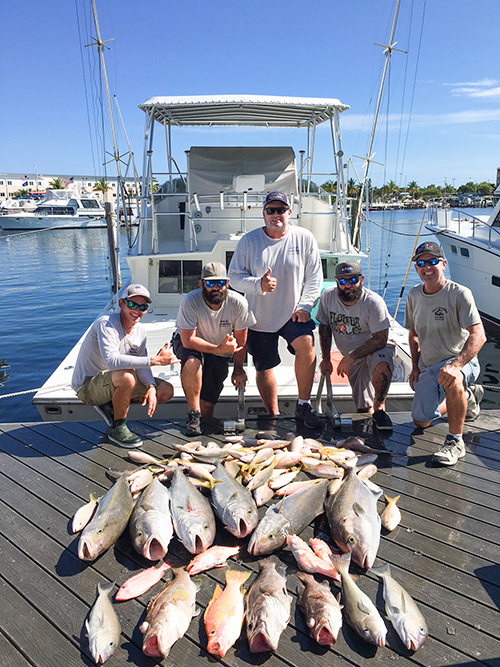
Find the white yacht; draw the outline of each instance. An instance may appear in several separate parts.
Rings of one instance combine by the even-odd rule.
[[[43,196],[31,197],[9,198],[0,203],[0,216],[13,215],[21,215],[27,213],[32,213],[37,207],[39,203],[43,200]]]
[[[0,228],[4,230],[32,230],[52,228],[83,228],[106,227],[106,222],[104,217],[106,213],[102,203],[96,195],[89,193],[82,193],[76,188],[71,189],[64,189],[48,190],[45,197],[32,212],[13,212],[0,216]]]
[[[365,255],[351,243],[350,221],[346,195],[345,174],[340,127],[340,114],[349,108],[338,100],[260,96],[219,96],[215,97],[154,97],[139,106],[146,114],[142,192],[142,206],[137,233],[127,259],[132,282],[147,285],[154,303],[142,320],[147,330],[148,348],[153,354],[172,337],[179,305],[184,295],[197,287],[202,265],[216,260],[228,266],[236,245],[244,233],[263,225],[262,204],[267,192],[278,190],[287,193],[292,209],[291,224],[303,226],[314,234],[320,249],[326,286],[333,281],[337,263],[349,259],[361,259]],[[293,148],[286,146],[195,146],[186,151],[187,170],[181,171],[172,153],[172,130],[194,126],[231,126],[231,139],[238,135],[234,127],[283,128],[304,128],[304,148],[298,160]],[[49,420],[96,419],[93,408],[81,405],[70,386],[73,369],[79,347],[78,343],[33,399],[43,418]],[[275,369],[279,390],[280,409],[285,413],[293,412],[297,392],[293,358],[284,346],[279,352],[283,362]],[[158,407],[157,417],[185,416],[186,407],[177,364],[169,368],[154,367],[154,374],[174,384],[175,394],[173,401]],[[328,174],[314,174],[313,167],[316,128],[322,123],[329,124],[334,162]],[[408,397],[412,393],[407,382],[410,365],[408,350],[404,351],[405,333],[401,327],[393,332],[399,343],[396,373],[397,381],[390,388],[394,395]],[[249,381],[245,395],[247,415],[265,412],[256,385],[254,368],[249,354],[247,372]],[[216,410],[218,416],[234,415],[236,394],[228,376]],[[167,173],[162,175],[154,170],[153,157],[164,172],[165,156],[156,156],[154,140],[156,133],[166,147]],[[341,379],[333,387],[335,396],[351,396],[350,386]],[[337,181],[337,191],[333,194],[323,191],[317,184],[328,179]],[[144,409],[133,404],[130,417],[144,416]],[[118,307],[116,296],[107,312]]]
[[[468,287],[472,290],[478,310],[485,319],[500,325],[500,198],[489,216],[473,215],[467,212],[447,208],[432,210],[430,223],[425,226],[437,236],[448,263],[451,279]]]

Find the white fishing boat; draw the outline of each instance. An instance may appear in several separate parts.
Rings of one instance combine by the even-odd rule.
[[[364,255],[352,242],[346,191],[339,115],[349,107],[336,99],[295,98],[245,95],[208,97],[154,97],[139,106],[146,114],[142,193],[143,205],[135,241],[127,258],[132,282],[147,285],[154,303],[142,320],[147,332],[149,350],[153,353],[170,340],[175,328],[177,310],[184,295],[197,287],[202,265],[215,260],[228,266],[236,245],[243,234],[262,225],[262,203],[267,191],[282,190],[288,195],[292,210],[291,223],[311,230],[317,240],[322,258],[325,286],[333,282],[337,263],[349,259],[361,260]],[[304,128],[304,148],[298,160],[291,146],[195,146],[186,151],[186,171],[181,171],[172,154],[172,128],[193,127],[231,127],[232,138],[236,133],[234,127],[281,128]],[[35,396],[34,401],[45,420],[95,419],[94,409],[81,404],[70,387],[72,372],[80,344],[78,344]],[[313,167],[316,128],[322,123],[329,123],[334,159],[333,169],[327,176],[338,183],[336,195],[325,192],[317,184],[326,174],[314,174]],[[281,411],[289,414],[296,401],[296,384],[293,358],[284,346],[280,351],[282,362],[276,370]],[[182,416],[187,411],[177,364],[169,368],[154,367],[155,375],[172,383],[175,390],[174,399],[156,410],[159,417]],[[393,334],[399,343],[395,379],[391,386],[392,395],[407,397],[412,394],[407,381],[410,364],[404,329],[396,327]],[[247,372],[249,379],[245,396],[247,415],[265,412],[257,388],[252,360],[249,355]],[[167,174],[162,177],[153,169],[154,136],[158,129],[166,140]],[[236,393],[228,377],[216,410],[220,417],[232,413],[227,402],[236,403]],[[346,381],[334,383],[334,397],[348,397],[352,393]],[[143,415],[143,408],[132,406],[130,417]],[[117,309],[116,297],[107,310]],[[163,169],[166,159],[157,159]]]
[[[0,216],[12,215],[17,216],[27,213],[32,213],[43,199],[43,196],[35,197],[30,197],[8,198],[0,204]]]
[[[38,230],[52,228],[66,229],[71,228],[90,228],[106,226],[105,216],[106,212],[100,199],[91,193],[81,193],[77,187],[72,189],[62,189],[48,190],[45,197],[32,212],[13,212],[0,216],[0,228],[4,230]]]
[[[467,212],[447,208],[433,210],[427,228],[435,234],[443,249],[449,268],[451,279],[468,287],[472,290],[478,309],[484,318],[500,325],[500,198],[489,216],[473,215]]]

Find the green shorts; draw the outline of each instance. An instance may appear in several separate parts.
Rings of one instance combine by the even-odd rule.
[[[85,404],[90,405],[102,405],[112,400],[114,389],[111,377],[111,371],[101,371],[92,377],[88,377],[82,387],[78,390],[77,395],[80,400]],[[147,388],[138,378],[136,384],[133,390],[131,400],[143,398],[147,392]]]

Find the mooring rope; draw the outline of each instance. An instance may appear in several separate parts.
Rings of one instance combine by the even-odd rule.
[[[15,397],[25,395],[32,393],[35,393],[41,390],[50,390],[58,388],[68,387],[71,386],[67,383],[61,383],[63,384],[54,385],[46,387],[41,387],[34,389],[26,390],[3,395],[0,395],[0,399]]]

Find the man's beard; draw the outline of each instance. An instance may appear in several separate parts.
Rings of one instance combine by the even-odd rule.
[[[206,301],[211,304],[218,305],[224,302],[227,297],[227,289],[222,289],[218,292],[213,293],[209,291],[206,287],[203,287],[203,295]]]
[[[352,303],[358,301],[361,296],[363,285],[359,284],[353,291],[349,292],[341,291],[339,288],[338,294],[341,301],[347,304]]]

